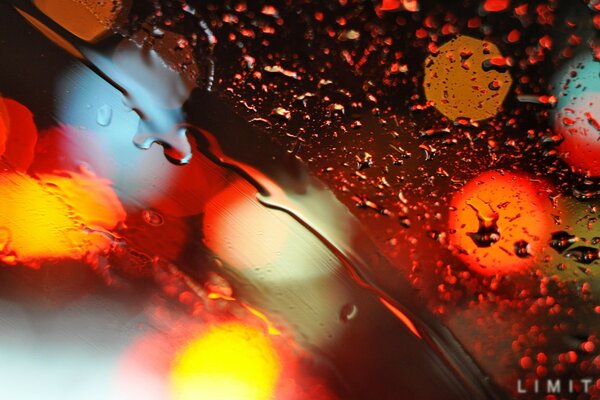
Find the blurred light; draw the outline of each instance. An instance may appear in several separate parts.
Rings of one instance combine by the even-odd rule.
[[[69,173],[64,176],[54,175],[42,176],[39,181],[28,176],[16,173],[0,174],[0,203],[4,209],[0,216],[0,226],[7,230],[6,243],[2,244],[5,261],[17,261],[34,265],[39,259],[68,258],[78,259],[89,253],[95,253],[109,244],[103,236],[86,232],[84,228],[111,229],[126,216],[119,202],[107,181],[88,175],[77,173]]]
[[[57,92],[69,92],[68,96],[58,95],[58,113],[60,120],[69,124],[43,132],[40,139],[45,153],[44,159],[35,161],[35,171],[49,172],[55,169],[71,169],[87,164],[96,175],[107,178],[112,182],[123,204],[134,207],[151,208],[170,216],[183,216],[200,214],[211,195],[227,185],[228,172],[207,159],[197,152],[186,166],[175,166],[165,158],[163,146],[155,145],[145,151],[137,147],[132,141],[140,129],[148,127],[132,109],[124,104],[125,100],[122,94],[87,68],[74,68],[61,78]],[[180,117],[177,111],[162,109],[169,104],[145,105],[151,109],[155,123],[168,130],[175,129]],[[176,96],[165,96],[172,101],[183,101],[185,93],[181,87]],[[125,64],[127,53],[120,54],[120,62]],[[130,84],[135,89],[143,85],[133,80]],[[158,68],[159,61],[154,56],[153,68]],[[149,97],[150,93],[146,93],[139,98]],[[167,86],[174,78],[163,83]],[[153,84],[146,87],[154,88]]]
[[[528,176],[507,172],[502,174],[492,171],[488,171],[471,180],[453,197],[451,204],[453,208],[449,218],[450,240],[460,258],[473,270],[485,274],[508,273],[522,271],[535,264],[537,255],[543,250],[550,236],[552,225],[550,203],[541,183],[532,181]],[[528,245],[519,250],[528,252],[517,256],[517,248],[522,240]]]
[[[261,310],[267,310],[286,321],[296,321],[294,336],[314,345],[323,345],[336,342],[342,333],[343,325],[330,323],[339,320],[340,311],[351,299],[348,288],[339,277],[344,271],[339,259],[311,232],[283,211],[271,209],[258,202],[255,188],[239,178],[208,201],[203,217],[204,243],[224,265],[224,269],[245,283],[239,290],[244,300]],[[327,213],[326,203],[321,203],[319,213]]]
[[[37,129],[34,122],[32,113],[27,108],[16,101],[6,98],[2,98],[0,102],[0,156],[15,169],[22,172],[26,172],[34,157],[34,152],[37,139]]]
[[[73,69],[59,81],[59,92],[70,92],[69,96],[58,95],[58,116],[67,125],[45,132],[40,139],[45,150],[52,158],[46,156],[46,165],[38,164],[41,171],[49,171],[53,169],[70,169],[83,164],[88,165],[97,175],[110,179],[122,193],[124,202],[139,202],[147,206],[160,197],[161,192],[155,188],[160,183],[162,189],[167,190],[171,185],[169,178],[174,167],[164,157],[162,149],[158,146],[146,151],[141,150],[134,145],[132,140],[138,130],[140,119],[136,113],[122,103],[122,94],[88,69]],[[111,110],[111,120],[103,124],[98,124],[98,114],[103,107]],[[90,97],[89,93],[95,94]]]
[[[203,225],[206,245],[222,259],[234,267],[251,272],[254,268],[269,267],[271,272],[262,278],[274,283],[297,282],[307,281],[330,272],[320,267],[319,258],[323,256],[318,250],[323,248],[322,243],[311,233],[285,213],[267,208],[256,200],[256,189],[245,181],[237,180],[208,201],[205,210]]]
[[[0,216],[0,225],[2,232],[0,239],[0,252],[3,261],[9,263],[22,262],[34,267],[42,258],[80,258],[89,253],[94,253],[107,245],[105,237],[86,232],[84,228],[99,229],[112,229],[119,222],[125,219],[125,213],[118,199],[110,186],[110,182],[99,178],[85,170],[78,172],[56,171],[52,174],[40,174],[34,178],[16,171],[27,171],[33,159],[35,145],[37,140],[37,132],[31,112],[24,106],[12,100],[4,99],[2,103],[5,111],[1,125],[10,127],[4,134],[4,152],[0,154],[3,159],[2,167],[4,171],[0,174],[0,203],[4,209]]]
[[[237,268],[249,268],[271,264],[281,257],[281,252],[289,239],[290,227],[285,223],[288,215],[282,214],[282,219],[274,212],[266,208],[255,200],[256,190],[248,184],[238,180],[238,184],[232,185],[219,193],[206,205],[204,221],[205,239],[207,246],[222,258]]]
[[[121,354],[139,333],[135,327],[142,320],[127,306],[103,297],[87,295],[76,300],[69,301],[65,307],[47,307],[54,302],[46,296],[43,305],[32,308],[0,300],[0,312],[4,321],[0,325],[0,351],[3,361],[0,367],[0,379],[3,399],[37,400],[44,399],[78,400],[82,399],[91,400],[124,399],[111,395],[111,388]],[[69,290],[69,281],[65,288],[53,290]]]
[[[211,326],[208,331],[187,345],[178,356],[171,371],[171,389],[174,400],[193,400],[201,398],[219,400],[266,400],[271,399],[279,377],[280,367],[277,354],[268,338],[261,332],[254,328],[235,323]]]
[[[494,66],[495,61],[505,60],[499,50],[494,44],[466,36],[459,36],[443,45],[438,49],[439,53],[431,55],[425,61],[424,89],[427,100],[434,102],[435,107],[443,114],[450,119],[467,118],[477,121],[493,117],[497,114],[512,84],[512,79],[509,72],[505,71],[505,66],[499,68]],[[490,68],[483,67],[490,63]]]
[[[600,63],[594,60],[590,50],[569,61],[556,75],[553,82],[557,99],[556,112],[552,113],[554,129],[564,137],[564,141],[560,145],[561,156],[569,165],[587,172],[593,176],[600,176],[600,114],[599,110],[600,104]]]

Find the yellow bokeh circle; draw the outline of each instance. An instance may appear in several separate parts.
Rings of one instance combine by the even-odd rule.
[[[508,70],[508,62],[494,44],[467,36],[458,36],[440,47],[436,53],[429,56],[425,61],[424,80],[423,86],[427,100],[433,102],[436,108],[447,117],[454,121],[460,118],[466,118],[475,121],[485,120],[496,115],[501,107],[512,83],[512,79]]]

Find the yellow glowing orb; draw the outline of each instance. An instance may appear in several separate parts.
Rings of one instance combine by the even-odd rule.
[[[499,50],[494,44],[466,36],[459,36],[440,47],[438,52],[429,56],[425,62],[424,90],[427,100],[432,101],[440,112],[453,121],[461,117],[477,121],[491,118],[497,114],[512,84],[512,78],[507,70],[510,62],[502,56]]]
[[[186,346],[176,359],[171,371],[170,381],[172,398],[178,400],[267,400],[273,398],[280,370],[280,366],[277,354],[268,338],[260,330],[237,323],[230,323],[225,325],[213,326],[204,334]]]

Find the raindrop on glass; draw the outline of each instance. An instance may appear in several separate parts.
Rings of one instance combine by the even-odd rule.
[[[105,104],[98,109],[96,119],[97,124],[104,127],[109,126],[112,120],[112,109],[110,106]]]

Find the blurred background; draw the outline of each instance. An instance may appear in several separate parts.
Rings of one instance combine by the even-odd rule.
[[[7,398],[116,399],[452,399],[456,398],[587,399],[600,397],[600,324],[598,196],[600,192],[600,3],[595,0],[500,0],[443,2],[419,0],[254,1],[112,0],[10,0],[0,3],[0,355],[0,381]]]

